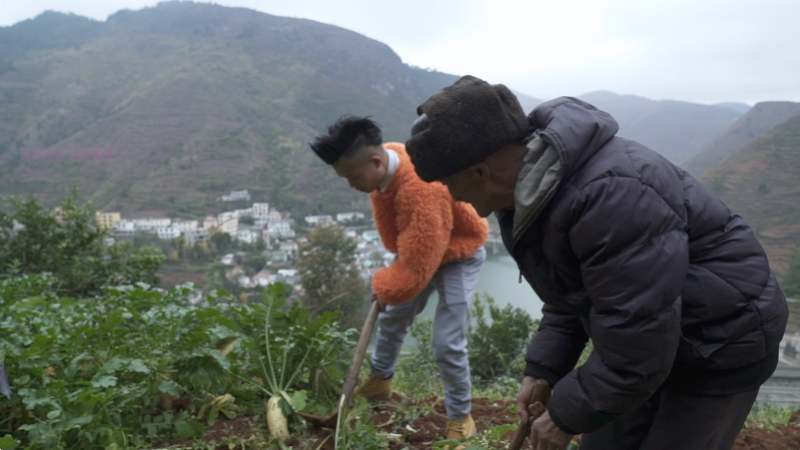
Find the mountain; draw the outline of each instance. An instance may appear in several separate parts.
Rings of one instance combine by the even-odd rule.
[[[738,114],[742,115],[746,113],[751,109],[750,105],[744,103],[732,102],[723,102],[725,103],[720,103],[712,105],[712,106],[724,108],[734,111]]]
[[[675,163],[680,163],[690,158],[702,150],[717,136],[730,126],[741,114],[728,108],[668,100],[657,101],[631,95],[621,95],[610,92],[601,91],[584,94],[579,98],[611,114],[620,124],[620,136],[638,141],[657,151]]]
[[[540,99],[536,98],[512,90],[519,102],[525,114],[529,114],[534,108],[544,102]]]
[[[763,102],[757,104],[735,122],[702,151],[684,163],[683,168],[693,175],[698,176],[728,156],[741,149],[757,138],[800,112],[800,103],[786,102]]]
[[[773,268],[778,274],[786,274],[793,251],[800,243],[800,113],[772,129],[701,175],[700,180],[721,198],[732,211],[742,216],[753,229],[766,250]]]
[[[0,28],[0,193],[32,193],[51,204],[74,183],[102,209],[144,214],[170,212],[194,217],[229,207],[214,200],[232,189],[249,189],[255,201],[268,201],[278,208],[305,213],[369,208],[368,198],[355,192],[313,156],[305,143],[343,113],[370,115],[383,126],[385,140],[406,140],[417,106],[434,93],[457,80],[456,76],[408,66],[386,45],[348,30],[308,20],[272,16],[246,9],[184,2],[168,2],[137,11],[123,10],[100,22],[72,15],[49,12],[10,27]]]

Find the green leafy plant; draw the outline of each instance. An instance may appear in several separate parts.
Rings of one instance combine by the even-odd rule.
[[[508,441],[504,437],[506,434],[517,431],[518,424],[509,424],[492,427],[474,437],[460,440],[445,440],[434,443],[432,449],[442,449],[446,447],[452,448],[458,445],[464,445],[466,450],[496,450],[500,448],[504,448],[508,445]],[[566,450],[579,450],[579,444],[575,442],[571,442]]]
[[[207,421],[209,425],[213,426],[216,422],[220,414],[221,414],[230,419],[236,418],[239,409],[235,403],[235,397],[229,394],[226,394],[215,398],[211,401],[203,405],[197,415],[197,420],[203,420],[207,413]]]
[[[439,369],[434,359],[433,352],[433,319],[421,319],[414,322],[410,329],[410,334],[416,342],[415,346],[411,348],[409,354],[402,356],[398,362],[396,370],[398,374],[395,378],[399,390],[413,396],[428,396],[435,392],[441,392],[443,388],[442,380],[439,375]]]
[[[376,428],[372,420],[372,407],[362,396],[354,399],[353,404],[347,414],[343,419],[344,426],[340,427],[341,432],[336,443],[336,448],[342,450],[372,450],[385,448],[389,448],[388,438]]]
[[[17,449],[20,443],[20,442],[15,439],[9,435],[4,435],[6,436],[0,437],[0,449],[13,450]]]
[[[538,325],[538,320],[532,319],[528,313],[522,309],[510,305],[500,308],[491,296],[480,293],[476,295],[472,310],[473,322],[470,326],[468,336],[470,365],[473,376],[485,381],[490,381],[502,377],[509,377],[520,378],[524,368],[524,355]]]
[[[800,246],[794,252],[792,259],[791,259],[789,271],[781,285],[787,296],[796,297],[800,297]]]
[[[0,281],[0,361],[7,371],[12,393],[10,400],[0,403],[0,433],[7,433],[29,449],[61,449],[139,445],[160,436],[197,437],[202,435],[203,427],[187,413],[194,405],[233,389],[226,377],[227,372],[240,370],[243,364],[232,366],[216,346],[220,338],[237,333],[235,316],[249,313],[247,309],[230,308],[214,294],[209,297],[217,300],[213,306],[207,302],[191,306],[187,297],[194,287],[184,285],[164,292],[145,285],[108,288],[103,296],[85,300],[59,296],[52,291],[58,280],[47,273],[10,278]],[[164,407],[164,395],[170,396],[182,411],[176,412]]]
[[[328,407],[332,404],[334,393],[327,390],[322,379],[337,377],[346,364],[342,358],[354,345],[354,330],[339,332],[337,319],[338,313],[326,312],[313,319],[310,311],[294,303],[285,309],[285,290],[281,284],[273,284],[263,292],[263,304],[253,306],[253,320],[242,324],[242,333],[249,338],[244,344],[251,375],[240,378],[254,385],[252,378],[257,377],[262,381],[257,388],[268,396],[266,411],[267,421],[274,436],[284,439],[288,436],[289,419],[293,418],[295,412],[305,409],[308,392],[313,392],[315,401],[320,402],[329,397]],[[260,321],[260,332],[255,329],[256,320]]]
[[[771,402],[756,402],[752,408],[745,423],[746,428],[766,429],[775,431],[778,424],[783,425],[787,425],[796,409],[788,406],[783,406],[777,405]]]
[[[45,209],[35,197],[23,198],[11,197],[1,203],[8,203],[8,212],[0,211],[0,277],[50,272],[59,281],[49,288],[62,295],[81,296],[100,293],[104,286],[144,282],[152,285],[159,281],[158,268],[165,258],[159,250],[149,247],[136,248],[129,242],[106,245],[103,240],[108,236],[108,231],[95,226],[95,208],[89,203],[83,204],[79,202],[77,193],[74,189],[54,210]]]
[[[466,446],[466,450],[494,450],[505,446],[504,435],[510,432],[516,431],[518,425],[514,424],[510,424],[493,427],[474,437],[461,440],[445,440],[437,442],[433,444],[433,449],[442,449],[448,446],[452,448],[457,445],[461,444]]]

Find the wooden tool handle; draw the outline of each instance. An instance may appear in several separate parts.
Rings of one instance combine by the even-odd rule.
[[[531,396],[526,405],[528,405],[539,402],[546,406],[550,396],[551,390],[549,384],[546,380],[538,379],[535,382]],[[524,444],[526,439],[530,434],[532,423],[521,421],[513,440],[507,450],[520,450]]]
[[[343,394],[345,398],[345,403],[349,406],[351,398],[355,388],[362,363],[379,313],[379,306],[378,302],[372,302],[371,308],[368,314],[361,332],[349,370],[343,386]]]

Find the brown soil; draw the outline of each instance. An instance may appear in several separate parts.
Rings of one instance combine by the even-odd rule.
[[[206,426],[205,433],[205,439],[209,441],[218,441],[229,436],[247,436],[251,434],[256,427],[256,423],[250,417],[244,417],[231,420],[218,420],[213,427]]]
[[[383,432],[403,435],[403,442],[390,444],[391,450],[399,450],[407,448],[418,449],[429,449],[432,443],[444,439],[447,421],[442,400],[434,397],[413,402],[396,397],[391,405],[376,406],[376,413],[373,420],[376,427]],[[754,429],[743,429],[737,439],[733,450],[777,450],[800,449],[800,410],[792,418],[788,425],[777,425],[776,430]],[[473,399],[473,414],[479,433],[494,426],[518,423],[518,416],[510,412],[514,402],[509,400],[492,400],[484,398]],[[220,420],[212,427],[207,427],[205,440],[221,443],[218,449],[229,448],[220,442],[227,437],[247,437],[266,432],[265,428],[246,417],[233,420]],[[332,430],[310,428],[301,436],[293,437],[286,441],[287,447],[302,450],[310,449],[333,450],[333,442]],[[411,408],[434,411],[408,421],[407,413]],[[509,443],[513,436],[513,431],[504,436]]]
[[[800,427],[779,425],[775,431],[756,429],[745,429],[739,435],[735,443],[734,450],[787,450],[800,449]]]

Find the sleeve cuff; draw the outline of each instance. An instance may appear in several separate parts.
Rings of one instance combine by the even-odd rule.
[[[553,387],[563,377],[535,363],[527,362],[526,367],[524,371],[524,375],[539,379],[543,379],[547,381]]]
[[[581,434],[573,430],[568,427],[560,420],[558,416],[552,408],[548,408],[548,412],[553,423],[560,429],[566,433],[572,435],[576,435]]]

